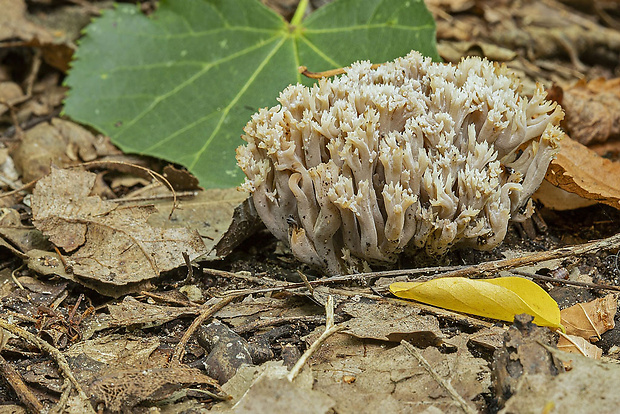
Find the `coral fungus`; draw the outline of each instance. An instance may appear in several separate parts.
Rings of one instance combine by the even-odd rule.
[[[353,264],[361,262],[393,262],[404,249],[425,249],[430,255],[439,255],[455,245],[487,250],[496,246],[504,239],[509,220],[521,221],[532,213],[531,195],[539,186],[564,134],[557,126],[564,115],[561,108],[548,100],[540,85],[531,99],[519,95],[519,81],[504,67],[479,58],[466,58],[457,65],[435,63],[415,51],[406,56],[373,69],[368,61],[355,63],[339,78],[321,80],[310,88],[298,84],[287,87],[278,98],[280,105],[257,112],[244,129],[247,145],[237,148],[237,160],[247,177],[244,187],[251,192],[256,209],[267,227],[276,237],[287,242],[297,258],[330,274],[347,272]]]

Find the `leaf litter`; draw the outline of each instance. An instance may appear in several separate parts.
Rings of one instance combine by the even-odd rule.
[[[33,192],[33,224],[46,235],[55,245],[69,253],[64,259],[75,275],[114,285],[124,285],[155,278],[162,272],[183,265],[183,252],[192,260],[205,253],[205,246],[197,232],[184,229],[164,229],[147,226],[148,217],[156,210],[153,206],[120,207],[114,202],[102,200],[97,196],[90,195],[96,175],[88,172],[54,169],[49,175],[38,182]]]
[[[30,217],[19,197],[10,202],[6,227],[18,227],[24,236],[4,235],[6,246],[31,256],[31,269],[18,269],[19,260],[0,270],[2,317],[32,330],[61,351],[82,387],[109,409],[138,410],[155,406],[172,411],[214,409],[248,411],[260,406],[291,412],[291,407],[324,413],[335,407],[345,413],[351,407],[357,410],[401,408],[408,412],[415,406],[428,413],[461,411],[458,395],[471,407],[487,412],[496,394],[490,387],[489,353],[503,346],[506,327],[425,306],[413,306],[379,297],[376,292],[386,292],[374,277],[346,277],[330,287],[309,294],[306,286],[320,280],[312,270],[298,265],[259,228],[257,234],[243,241],[252,232],[251,215],[240,216],[240,230],[233,230],[233,240],[220,256],[229,255],[225,260],[195,263],[188,269],[183,259],[178,268],[133,284],[117,285],[72,274],[62,261],[75,253],[34,250],[29,237],[42,234],[30,225]],[[272,361],[253,366],[242,366],[223,387],[233,400],[214,403],[225,396],[205,377],[201,364],[209,352],[197,344],[197,335],[184,344],[181,339],[190,321],[218,301],[217,297],[243,291],[244,301],[234,300],[214,315],[251,346],[264,346],[285,363]],[[549,229],[535,227],[524,236],[520,227],[511,229],[505,244],[522,252],[542,251],[612,235],[612,226],[619,218],[613,210],[598,206],[579,212],[556,213],[541,211]],[[68,376],[53,357],[43,357],[20,335],[8,339],[1,352],[16,367],[30,388],[48,408],[60,400],[69,412],[92,410],[90,403],[66,385]],[[473,9],[467,1],[444,9],[458,12],[451,16],[452,33],[473,37],[492,25],[495,30],[522,23],[534,6],[527,1],[516,14],[511,4]],[[561,387],[575,386],[574,393],[583,392],[584,384],[569,371],[553,376],[541,373],[522,376],[505,408],[522,413],[535,406],[527,399],[535,392],[537,409],[546,404],[561,380]],[[571,273],[578,268],[588,281],[617,284],[613,253],[607,256],[599,249],[596,255],[565,257],[559,260]],[[324,332],[326,317],[322,305],[330,295],[336,297],[335,320],[349,328],[326,339],[292,383],[285,378],[300,354]],[[573,401],[571,396],[552,397],[554,405],[568,411],[597,399],[607,377],[612,384],[617,371],[610,363],[584,368],[590,395],[578,394],[582,401]],[[116,209],[132,208],[137,203],[156,204],[163,224],[174,204],[159,190],[142,192],[146,200],[128,203],[123,199],[140,196],[135,179],[114,187],[105,197],[119,197]],[[205,206],[188,208],[188,215],[173,213],[173,220],[182,225],[189,217],[205,243],[227,230],[226,222],[216,220],[218,231],[210,233],[199,217],[209,223],[209,210],[216,210],[207,195],[200,194],[198,203]],[[554,59],[566,52],[555,42],[546,50],[537,41],[533,46],[537,74],[559,73],[562,78],[571,77],[569,70],[553,72]],[[523,48],[500,42],[504,50],[497,51],[476,40],[453,53],[493,55],[508,50],[519,55],[506,54],[503,59],[516,66],[522,62]],[[500,252],[448,256],[440,264],[475,264],[499,258]],[[169,362],[172,350],[182,343],[187,353],[182,364],[200,369],[181,372]],[[600,345],[606,358],[613,354],[615,328],[601,335]],[[33,116],[35,106],[32,98],[16,108],[22,120]],[[293,287],[279,279],[295,276],[300,269],[310,281]],[[563,280],[538,282],[557,299]],[[64,151],[72,161],[83,160],[77,145],[69,146]],[[582,301],[580,292],[561,302],[563,307]],[[617,406],[604,401],[595,409],[605,413]],[[3,404],[11,394],[2,382],[0,392]],[[417,352],[397,342],[403,338],[415,344]],[[110,172],[99,174],[99,183],[110,183]],[[474,18],[487,20],[469,25],[463,30],[463,21]],[[424,265],[404,259],[402,268]],[[505,344],[510,349],[523,347],[513,340]],[[527,365],[523,351],[515,360]],[[585,41],[593,41],[594,33],[584,33]],[[180,197],[180,209],[192,196]],[[99,186],[86,197],[103,193]],[[51,108],[46,104],[39,107],[44,115]],[[544,6],[556,10],[555,2],[546,2]],[[542,30],[537,19],[529,25]],[[183,292],[194,292],[190,301]],[[545,366],[539,357],[532,363]],[[457,396],[448,392],[450,382]],[[225,212],[237,202],[230,200]],[[447,28],[440,20],[440,32]],[[535,340],[531,347],[542,348]],[[166,227],[150,221],[153,227]]]

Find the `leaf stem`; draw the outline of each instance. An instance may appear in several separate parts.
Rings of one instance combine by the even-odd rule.
[[[297,8],[291,20],[290,24],[294,26],[300,24],[305,14],[309,1],[310,0],[301,0],[299,3]]]

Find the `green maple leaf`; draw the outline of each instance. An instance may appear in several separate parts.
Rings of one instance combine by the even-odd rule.
[[[76,121],[89,125],[108,135],[124,151],[154,156],[184,165],[197,176],[203,187],[230,187],[242,182],[243,174],[236,166],[234,150],[241,142],[242,128],[258,108],[275,105],[278,93],[291,83],[312,81],[301,76],[297,69],[302,64],[314,72],[347,66],[358,59],[381,63],[406,54],[413,49],[437,59],[434,20],[421,0],[337,0],[319,9],[302,22],[300,12],[289,23],[256,0],[162,0],[159,9],[148,18],[140,13],[136,6],[122,4],[88,25],[66,83],[71,89],[65,104],[65,113]],[[302,0],[302,9],[308,0]]]

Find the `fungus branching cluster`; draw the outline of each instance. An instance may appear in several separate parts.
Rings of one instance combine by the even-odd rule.
[[[258,213],[269,230],[280,239],[286,241],[297,258],[330,274],[342,273],[363,262],[393,262],[404,249],[425,249],[430,255],[440,255],[455,245],[487,250],[497,246],[505,237],[509,220],[520,221],[532,214],[531,195],[539,186],[564,134],[558,126],[564,112],[553,102],[548,101],[541,86],[530,99],[520,95],[518,81],[505,67],[477,58],[466,58],[456,66],[432,62],[414,51],[405,57],[373,68],[369,62],[356,62],[339,78],[321,80],[310,88],[299,84],[289,86],[279,96],[280,105],[257,112],[244,129],[247,145],[237,148],[237,161],[247,177],[243,186],[251,192]]]

